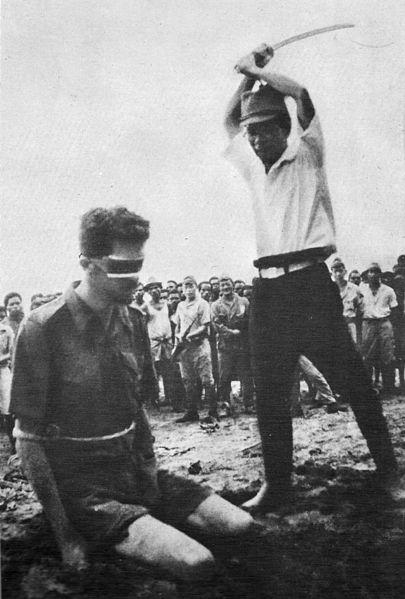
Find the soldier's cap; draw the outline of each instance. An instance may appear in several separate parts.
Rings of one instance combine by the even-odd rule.
[[[144,286],[144,290],[149,291],[147,290],[153,287],[157,287],[161,289],[162,289],[162,283],[158,281],[157,280],[155,277],[150,277],[147,281]]]
[[[254,123],[275,119],[281,114],[289,114],[282,94],[269,85],[265,85],[260,87],[257,91],[252,91],[244,92],[241,97],[241,114],[240,123],[245,126]]]
[[[331,265],[331,269],[333,270],[337,268],[345,268],[345,264],[343,262],[340,258],[336,257],[333,261]]]
[[[188,282],[192,282],[195,286],[197,286],[197,282],[194,276],[190,275],[188,275],[183,278],[182,284],[184,284]]]
[[[227,281],[231,281],[232,285],[233,284],[233,280],[231,276],[230,275],[226,273],[222,273],[220,277],[219,278],[219,282]]]

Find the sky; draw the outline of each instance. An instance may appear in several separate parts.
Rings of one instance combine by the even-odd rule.
[[[239,58],[263,41],[271,44],[306,30],[342,23],[354,23],[354,28],[313,37],[276,51],[272,68],[293,77],[308,88],[322,122],[325,137],[327,170],[338,231],[338,253],[350,267],[364,268],[371,260],[378,260],[384,269],[391,268],[400,253],[405,253],[405,109],[405,6],[402,0],[272,0],[69,0],[2,0],[2,169],[0,298],[11,289],[21,291],[27,301],[32,293],[60,291],[79,275],[77,238],[80,214],[95,206],[125,205],[152,221],[142,280],[152,276],[164,281],[193,273],[199,280],[224,272],[247,279],[254,276],[255,240],[249,193],[239,175],[222,156],[227,142],[222,124],[225,107],[239,80],[232,67]]]

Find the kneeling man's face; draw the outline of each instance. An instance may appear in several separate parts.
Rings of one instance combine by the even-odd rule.
[[[139,273],[142,269],[144,257],[144,243],[136,243],[129,241],[118,241],[113,243],[113,249],[110,255],[99,259],[92,260],[98,267],[92,278],[92,284],[97,293],[109,299],[110,303],[129,304],[133,301],[133,294],[139,283]],[[111,272],[110,264],[116,265],[123,261],[128,261],[127,271],[129,276],[119,277],[115,277]]]

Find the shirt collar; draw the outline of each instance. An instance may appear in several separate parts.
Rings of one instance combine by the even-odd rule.
[[[110,328],[111,324],[111,320],[107,323],[102,323],[97,313],[93,310],[80,297],[75,290],[81,281],[76,281],[65,291],[64,298],[67,306],[71,314],[77,329],[81,332],[85,331],[90,321],[95,319],[99,321],[102,326],[106,329]],[[119,318],[123,325],[130,329],[131,325],[127,307],[123,306],[117,304],[111,314],[111,318],[115,316]]]
[[[282,163],[286,162],[290,162],[295,159],[299,149],[300,139],[297,133],[292,133],[288,138],[287,142],[287,146],[283,153],[280,157],[271,167],[268,172],[268,173],[272,172],[279,167]]]

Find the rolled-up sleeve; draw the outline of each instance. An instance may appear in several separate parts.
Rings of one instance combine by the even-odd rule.
[[[14,352],[10,411],[19,418],[27,417],[40,422],[44,421],[47,405],[50,370],[49,351],[41,324],[29,319],[21,325]]]

